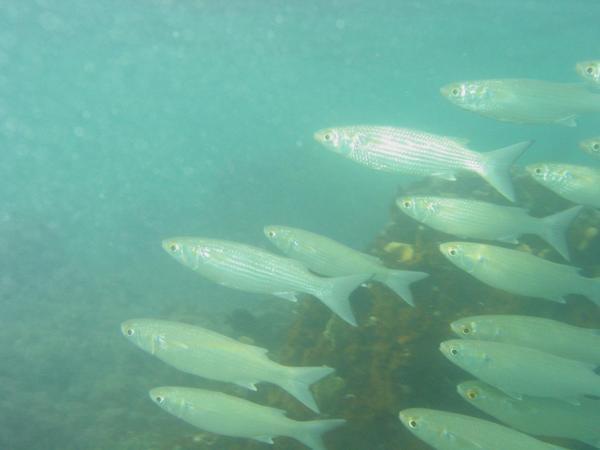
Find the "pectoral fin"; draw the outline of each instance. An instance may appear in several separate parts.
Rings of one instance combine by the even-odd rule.
[[[576,117],[575,115],[570,115],[556,120],[556,123],[564,126],[571,127],[575,127],[577,126]]]
[[[254,439],[260,442],[271,444],[271,445],[274,444],[272,437],[268,436],[257,436],[259,437],[254,437]]]
[[[276,296],[292,302],[296,302],[298,301],[296,292],[289,292],[283,291],[281,292],[276,292],[272,294]]]
[[[256,384],[256,382],[245,382],[241,381],[239,382],[235,382],[236,385],[252,391],[256,391],[258,390]]]

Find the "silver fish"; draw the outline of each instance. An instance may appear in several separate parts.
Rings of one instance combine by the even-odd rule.
[[[272,242],[286,255],[301,262],[313,271],[321,275],[334,276],[369,273],[373,274],[373,280],[385,284],[410,305],[414,305],[412,294],[409,288],[410,284],[429,276],[422,272],[406,271],[389,269],[376,257],[360,252],[326,237],[301,229],[283,226],[270,225],[264,228],[265,235]]]
[[[600,449],[600,404],[599,400],[581,399],[581,405],[573,405],[559,400],[524,396],[521,400],[515,399],[505,394],[501,391],[480,381],[469,381],[457,385],[458,392],[467,402],[512,427],[526,433],[542,436],[561,437],[578,440]]]
[[[581,114],[600,112],[600,95],[594,93],[579,84],[556,83],[544,81],[524,79],[494,79],[490,80],[480,80],[452,83],[442,87],[441,92],[443,96],[456,105],[462,108],[497,120],[517,123],[532,124],[542,124],[547,123],[573,127],[577,125],[575,118]]]
[[[479,280],[495,288],[501,289],[514,294],[545,299],[565,304],[565,296],[569,294],[578,294],[586,296],[600,306],[600,278],[586,278],[579,274],[579,268],[558,264],[521,251],[513,250],[495,246],[476,243],[462,242],[449,242],[440,245],[440,250],[445,257],[455,265]]]
[[[591,138],[580,141],[579,145],[582,150],[589,155],[593,156],[600,159],[600,136]]]
[[[414,408],[400,411],[399,418],[406,428],[419,438],[437,450],[566,450],[566,449],[540,441],[520,432],[482,419],[449,412],[418,408]]]
[[[587,61],[582,61],[576,64],[575,69],[576,71],[582,78],[596,86],[600,86],[600,60],[585,60]]]
[[[370,278],[372,274],[366,274],[335,278],[322,278],[310,273],[306,267],[299,262],[292,259],[275,255],[262,249],[234,242],[203,238],[187,237],[165,239],[162,244],[164,250],[185,266],[207,278],[224,286],[248,292],[271,294],[290,301],[297,301],[298,294],[305,293],[315,296],[340,317],[352,325],[356,326],[356,321],[350,305],[348,297],[356,288]]]
[[[450,361],[479,379],[501,390],[513,398],[521,399],[523,395],[562,400],[578,406],[586,395],[600,396],[600,376],[595,373],[596,365],[560,357],[531,348],[489,341],[467,340],[454,339],[440,343],[440,350]]]
[[[585,166],[556,163],[538,163],[526,166],[526,169],[535,181],[564,198],[575,203],[600,208],[600,169]]]
[[[512,315],[483,315],[462,318],[451,323],[450,327],[458,336],[466,339],[487,340],[533,348],[567,358],[600,365],[600,330],[577,327],[553,320],[539,317]]]
[[[328,367],[287,367],[271,361],[266,355],[267,349],[245,344],[210,330],[183,323],[152,319],[134,319],[122,323],[121,330],[124,336],[135,345],[181,371],[213,380],[234,383],[239,386],[255,391],[257,383],[266,382],[278,385],[315,412],[320,411],[309,389],[310,385],[335,371]]]
[[[534,234],[545,240],[557,250],[565,259],[569,259],[569,253],[565,235],[567,229],[580,211],[582,207],[575,207],[559,213],[542,218],[538,218],[531,216],[522,208],[502,206],[474,200],[457,198],[447,198],[428,196],[405,196],[396,200],[399,210],[418,221],[439,231],[465,238],[477,239],[494,240],[511,243],[517,243],[519,237],[525,234]]]
[[[432,134],[410,129],[379,126],[351,126],[345,127],[324,129],[316,132],[314,136],[316,140],[327,148],[348,158],[376,170],[422,176],[435,176],[454,181],[460,172],[469,172],[478,174],[511,202],[515,199],[509,171],[513,163],[529,148],[533,141],[527,141],[486,153],[479,153],[468,149],[462,140]]]
[[[169,413],[200,429],[213,433],[233,437],[247,438],[266,443],[273,444],[273,437],[284,436],[296,439],[312,450],[326,450],[323,442],[322,435],[345,424],[345,419],[336,419],[309,421],[297,421],[287,418],[283,410],[259,405],[243,399],[212,391],[192,388],[178,387],[159,387],[151,390],[149,394],[152,401]]]

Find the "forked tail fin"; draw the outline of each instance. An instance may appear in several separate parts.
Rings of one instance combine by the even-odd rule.
[[[310,386],[328,375],[334,372],[334,369],[327,367],[286,367],[283,378],[277,382],[280,387],[316,413],[320,412],[313,396],[310,390]]]
[[[410,286],[413,283],[429,276],[429,274],[422,272],[395,270],[391,270],[382,271],[376,274],[373,278],[373,280],[383,283],[391,289],[407,303],[412,306],[414,306],[414,302]]]
[[[582,206],[576,206],[561,212],[545,217],[541,220],[542,228],[538,233],[540,237],[547,241],[550,245],[554,247],[560,255],[568,261],[570,258],[569,251],[566,239],[566,233],[573,220],[575,219],[582,209]]]
[[[511,202],[515,202],[515,196],[510,173],[510,169],[513,164],[533,143],[533,141],[526,141],[482,154],[482,161],[480,166],[477,171],[486,181]]]
[[[350,294],[363,283],[372,277],[372,274],[361,274],[349,276],[339,277],[326,279],[325,287],[319,292],[315,293],[318,298],[335,313],[344,320],[353,326],[357,326],[356,320],[352,311],[349,299]]]
[[[343,419],[330,419],[328,420],[321,420],[301,422],[296,422],[290,433],[290,435],[301,442],[312,450],[326,450],[323,440],[323,434],[328,432],[345,424],[347,422]]]

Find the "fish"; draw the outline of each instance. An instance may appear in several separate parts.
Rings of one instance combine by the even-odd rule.
[[[594,447],[600,448],[600,400],[581,399],[581,405],[573,405],[559,400],[524,396],[521,400],[514,399],[501,391],[480,381],[473,380],[462,383],[457,386],[457,391],[467,402],[493,417],[513,428],[532,435],[568,438],[578,440]]]
[[[526,170],[535,181],[560,196],[574,203],[588,206],[596,208],[600,208],[600,169],[586,166],[557,163],[537,163],[526,166]]]
[[[491,79],[457,82],[443,86],[440,90],[442,95],[452,103],[464,109],[501,121],[525,124],[556,124],[574,128],[577,124],[576,118],[583,113],[593,113],[600,112],[600,95],[589,91],[584,85],[573,83],[559,83],[527,79]]]
[[[595,136],[597,137],[590,138],[580,141],[579,146],[583,151],[589,155],[593,156],[600,159],[600,136]]]
[[[309,388],[314,383],[334,372],[331,367],[289,367],[278,364],[267,357],[268,350],[257,346],[246,344],[208,329],[183,323],[156,319],[133,319],[121,323],[121,332],[133,344],[180,371],[213,380],[232,383],[253,391],[257,390],[256,384],[264,382],[271,383],[279,386],[312,410],[318,413],[319,409]]]
[[[447,242],[440,245],[440,251],[453,264],[489,286],[509,292],[513,294],[565,303],[567,294],[578,294],[588,297],[591,301],[600,306],[600,278],[589,278],[581,276],[577,267],[555,263],[535,256],[529,253],[485,244],[465,242]]]
[[[357,325],[348,297],[358,287],[371,277],[371,274],[357,274],[344,277],[328,278],[317,277],[298,261],[276,255],[256,247],[230,241],[195,237],[179,237],[167,239],[162,242],[163,249],[182,264],[208,279],[224,286],[248,292],[270,294],[291,301],[297,301],[298,294],[305,293],[315,296],[338,316],[353,326]]]
[[[388,172],[393,172],[419,176],[432,176],[450,180],[456,180],[456,176],[462,172],[476,173],[510,201],[516,201],[509,171],[514,162],[532,145],[533,141],[522,142],[500,149],[485,153],[481,153],[470,150],[465,146],[465,140],[437,135],[416,130],[383,126],[349,126],[345,127],[323,129],[316,132],[313,137],[326,148],[372,169]]]
[[[510,315],[482,315],[462,318],[451,323],[451,330],[461,338],[499,342],[533,348],[566,358],[600,365],[600,330],[578,327],[546,318],[530,316]]]
[[[414,300],[409,287],[412,283],[430,276],[423,272],[396,270],[385,267],[379,258],[353,249],[324,236],[301,229],[276,225],[264,226],[264,234],[275,246],[287,256],[299,261],[318,274],[328,276],[340,276],[367,273],[372,273],[372,280],[385,284],[412,306],[414,306]]]
[[[487,341],[454,339],[440,343],[440,350],[447,359],[480,380],[501,390],[512,398],[521,399],[524,395],[561,400],[576,405],[581,404],[581,400],[585,395],[600,396],[600,375],[596,374],[597,365],[569,359],[561,357],[535,349],[516,345]]]
[[[581,76],[585,80],[591,83],[596,86],[600,86],[600,60],[585,60],[577,63],[575,67],[577,74]]]
[[[475,200],[458,198],[448,198],[429,196],[402,196],[395,201],[401,211],[410,217],[436,230],[464,238],[494,240],[514,244],[518,243],[518,238],[525,234],[535,234],[553,246],[562,257],[569,261],[569,251],[565,236],[567,229],[583,208],[576,207],[542,218],[533,217],[523,208],[503,206]]]
[[[334,419],[307,421],[298,421],[288,418],[283,410],[260,405],[241,398],[235,397],[219,392],[194,388],[165,386],[151,389],[149,395],[153,402],[167,412],[184,421],[205,431],[226,436],[252,439],[263,443],[274,444],[273,438],[279,436],[286,436],[297,440],[312,450],[326,450],[323,440],[322,435],[345,424],[345,419]]]
[[[400,411],[399,418],[406,428],[416,436],[437,450],[567,450],[562,447],[557,446],[540,441],[523,433],[504,426],[481,419],[451,412],[420,408],[413,408]]]

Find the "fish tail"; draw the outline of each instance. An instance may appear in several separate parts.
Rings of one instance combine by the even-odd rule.
[[[334,369],[327,367],[304,367],[298,368],[290,367],[286,369],[283,380],[278,383],[279,386],[310,409],[317,413],[320,412],[315,400],[310,390],[310,386],[314,383],[334,372]]]
[[[423,272],[396,270],[387,270],[377,274],[372,278],[376,281],[383,283],[391,289],[407,303],[412,306],[414,306],[414,302],[412,293],[410,289],[410,285],[415,282],[425,278],[429,276],[429,274]]]
[[[522,142],[506,147],[482,154],[482,161],[481,165],[477,171],[484,179],[500,193],[509,200],[513,202],[515,201],[514,189],[511,180],[510,173],[510,169],[514,162],[535,142],[531,140]]]
[[[343,419],[330,419],[326,420],[320,420],[300,422],[295,422],[293,428],[289,434],[312,450],[327,450],[323,441],[323,434],[328,432],[345,424],[347,422]]]
[[[582,209],[582,206],[576,206],[552,215],[545,217],[541,220],[542,224],[542,228],[538,234],[557,250],[557,252],[567,260],[571,259],[570,258],[568,246],[566,239],[566,231]]]
[[[600,277],[596,278],[588,279],[589,283],[589,288],[584,295],[586,296],[593,302],[598,306],[600,306]]]
[[[328,279],[325,288],[315,294],[322,302],[341,318],[353,326],[358,326],[350,304],[349,299],[350,294],[363,283],[372,277],[372,274],[357,275],[338,277]]]

